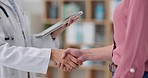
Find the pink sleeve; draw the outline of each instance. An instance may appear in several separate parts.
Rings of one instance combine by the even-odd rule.
[[[146,50],[148,51],[147,47],[145,46],[148,46],[148,0],[130,0],[128,6],[127,24],[126,24],[127,26],[125,34],[125,39],[124,44],[120,46],[121,48],[121,53],[122,53],[120,62],[119,63],[116,72],[114,76],[114,78],[142,78],[143,75],[145,70],[145,63],[147,56]]]

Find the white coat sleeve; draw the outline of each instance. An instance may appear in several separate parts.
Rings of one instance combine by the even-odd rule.
[[[51,49],[47,49],[43,48],[41,49],[30,47],[13,46],[10,46],[9,43],[8,44],[5,40],[4,29],[3,31],[2,27],[0,23],[0,65],[11,68],[23,71],[31,72],[40,73],[45,73],[47,72],[48,64],[49,66],[50,57]]]
[[[52,35],[47,35],[49,36],[44,36],[37,38],[34,36],[32,36],[32,45],[33,47],[42,48],[50,48],[54,49],[55,48],[59,48],[60,43],[59,45],[59,39],[57,37],[54,41],[51,36]]]

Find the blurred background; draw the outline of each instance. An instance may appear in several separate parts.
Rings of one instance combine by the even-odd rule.
[[[113,25],[112,20],[113,12],[117,5],[119,4],[120,0],[20,0],[24,10],[30,15],[31,25],[31,33],[34,34],[40,33],[40,32],[61,20],[77,12],[81,11],[85,12],[84,13],[79,20],[78,20],[69,27],[59,36],[60,40],[61,43],[60,48],[67,48],[69,47],[83,49],[98,47],[101,47],[112,44],[112,27]],[[93,62],[95,61],[86,61],[80,68],[75,70],[71,72],[64,72],[54,66],[52,65],[54,64],[49,65],[49,69],[48,74],[45,75],[41,74],[37,74],[38,78],[112,78],[110,77],[109,66],[109,62],[99,61]]]

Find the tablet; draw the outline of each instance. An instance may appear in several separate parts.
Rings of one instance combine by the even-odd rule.
[[[33,35],[36,37],[40,37],[51,34],[53,32],[61,27],[62,25],[63,24],[68,22],[70,17],[72,17],[72,19],[74,19],[78,16],[81,16],[83,13],[83,11],[80,11],[71,15],[65,19],[60,21],[46,29],[40,33],[38,34]]]

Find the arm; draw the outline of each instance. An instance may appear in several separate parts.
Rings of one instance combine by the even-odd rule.
[[[77,58],[76,60],[73,56],[69,55],[68,56],[68,57],[63,60],[61,56],[62,54],[61,50],[55,50],[57,51],[53,50],[52,51],[49,49],[40,49],[29,47],[14,46],[10,47],[8,43],[3,43],[5,44],[1,44],[0,49],[0,64],[3,66],[15,69],[24,71],[28,72],[43,73],[45,74],[47,71],[48,66],[50,61],[50,59],[55,62],[58,63],[64,64],[68,69],[70,69],[78,67],[78,63]]]
[[[60,26],[62,27],[50,34],[50,35],[37,38],[33,36],[32,39],[32,45],[33,47],[42,48],[50,48],[48,47],[53,48],[59,48],[60,44],[58,43],[60,43],[58,38],[56,37],[65,30],[67,26],[69,26],[72,22],[71,21],[71,19],[67,25],[65,24],[62,25],[64,26]]]
[[[19,70],[31,72],[42,73],[46,73],[47,71],[48,66],[50,59],[50,49],[40,49],[29,47],[14,46],[10,46],[9,43],[5,43],[1,41],[3,40],[0,40],[0,63],[3,68],[3,66],[6,67],[11,68]]]
[[[33,36],[32,39],[32,45],[33,47],[42,48],[50,48],[48,47],[53,48],[59,48],[59,44],[60,46],[59,41],[57,37],[59,34],[60,34],[69,26],[79,18],[79,16],[77,17],[76,18],[72,20],[72,18],[69,19],[68,23],[63,24],[61,27],[61,28],[58,29],[49,35],[48,36],[44,36],[40,38],[37,38]]]
[[[147,23],[148,17],[148,12],[147,8],[148,0],[131,0],[127,2],[129,2],[128,9],[127,22],[127,26],[125,34],[125,39],[123,43],[124,44],[120,46],[121,50],[120,50],[122,54],[121,57],[120,61],[117,68],[116,72],[114,76],[114,78],[142,78],[143,74],[145,70],[145,62],[147,57],[147,52],[148,36],[147,37],[148,29],[148,21]],[[135,71],[132,70],[134,69]]]
[[[69,69],[71,67],[77,66],[72,63],[75,62],[75,57],[73,60],[71,55],[67,58],[69,59],[63,60],[62,59],[61,57],[56,57],[53,59],[53,56],[58,55],[60,55],[61,50],[55,50],[58,52],[51,52],[51,49],[47,48],[39,48],[41,49],[37,48],[29,47],[25,47],[13,45],[13,46],[6,41],[5,39],[6,35],[6,31],[4,31],[2,25],[3,27],[4,23],[3,25],[0,18],[0,64],[1,68],[8,68],[8,70],[12,68],[18,70],[29,72],[42,73],[46,73],[47,71],[48,66],[50,61],[50,56],[51,58],[51,60],[58,59],[60,59],[63,61],[57,60],[55,61],[57,62],[63,63],[64,60],[64,62],[64,65],[68,67],[69,65]],[[73,62],[70,61],[72,60]],[[68,62],[69,61],[71,62]]]
[[[83,57],[87,58],[84,60],[89,60],[96,61],[100,60],[107,61],[111,61],[112,57],[112,45],[108,46],[100,48],[95,48],[83,50],[81,50],[82,54],[82,58]]]
[[[98,48],[85,49],[85,50],[74,49],[70,48],[65,51],[65,53],[63,53],[63,58],[66,57],[67,54],[70,54],[76,57],[81,61],[83,62],[89,60],[95,61],[98,60],[106,60],[111,61],[112,57],[112,45],[109,46]]]
[[[88,60],[97,61],[102,60],[107,61],[111,61],[112,57],[112,45],[111,45],[109,46],[108,46],[100,48],[94,48],[82,50],[70,48],[65,51],[62,55],[63,60],[64,59],[68,56],[66,55],[69,54],[75,57],[81,62],[87,61]],[[67,69],[63,66],[65,65],[59,65],[55,64],[62,69]],[[71,71],[73,69],[69,70],[65,70],[67,71]],[[81,65],[81,63],[78,64]]]

